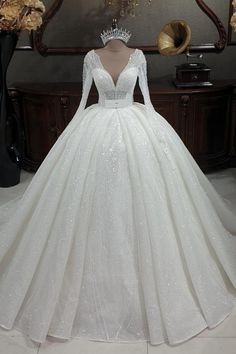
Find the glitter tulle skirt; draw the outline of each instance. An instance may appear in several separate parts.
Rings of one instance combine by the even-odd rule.
[[[0,325],[4,330],[16,328],[35,341],[42,343],[50,336],[68,339],[82,336],[89,339],[116,342],[148,341],[154,345],[164,342],[175,344],[192,337],[207,327],[213,328],[230,314],[235,304],[236,296],[236,219],[232,207],[216,192],[170,124],[157,112],[148,115],[143,104],[135,102],[132,106],[120,109],[107,109],[95,104],[85,109],[80,116],[75,115],[51,149],[31,181],[15,209],[13,217],[7,219],[7,212],[0,228]],[[0,211],[4,213],[4,205]]]

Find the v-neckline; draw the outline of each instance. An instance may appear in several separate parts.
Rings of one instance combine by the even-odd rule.
[[[119,74],[117,78],[116,83],[114,81],[112,76],[107,69],[106,70],[101,60],[100,56],[96,53],[94,49],[93,48],[93,52],[97,57],[99,61],[99,63],[102,69],[107,73],[110,78],[115,89],[117,88],[118,84],[120,78],[122,73],[125,71],[129,64],[131,59],[135,53],[136,53],[138,49],[136,48],[129,56],[128,62],[127,63],[124,67]]]

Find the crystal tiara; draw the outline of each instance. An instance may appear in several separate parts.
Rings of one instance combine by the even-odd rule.
[[[105,31],[105,29],[100,35],[104,45],[110,40],[113,39],[119,39],[127,43],[131,36],[131,32],[126,30],[127,29],[119,28],[112,28],[111,26],[111,28]]]

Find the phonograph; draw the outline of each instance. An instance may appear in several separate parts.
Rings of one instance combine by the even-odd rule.
[[[160,32],[157,38],[157,46],[160,54],[168,56],[173,55],[177,55],[181,53],[185,52],[187,58],[187,62],[176,66],[176,78],[172,80],[177,87],[192,87],[211,86],[212,84],[210,81],[210,73],[211,69],[203,63],[197,62],[190,62],[189,59],[192,58],[197,58],[202,59],[203,55],[201,54],[190,54],[188,47],[191,37],[191,30],[188,24],[183,20],[174,20],[165,25]]]

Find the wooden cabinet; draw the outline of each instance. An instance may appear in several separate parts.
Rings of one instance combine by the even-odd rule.
[[[236,167],[236,140],[235,136],[236,122],[236,97],[234,93],[236,85],[236,81],[222,80],[212,81],[214,86],[198,88],[176,88],[172,83],[171,76],[160,78],[157,83],[150,82],[149,86],[152,102],[157,112],[161,114],[173,127],[179,135],[202,170],[206,172],[220,168]],[[8,91],[16,104],[16,96],[18,100],[17,104],[19,115],[24,131],[23,169],[35,172],[61,133],[73,117],[79,105],[81,94],[81,83],[63,83],[14,83]],[[89,96],[87,105],[97,102],[98,96],[94,83]],[[144,102],[137,83],[135,88],[134,101]]]
[[[213,88],[191,89],[178,90],[173,88],[172,92],[151,92],[152,100],[155,104],[155,109],[167,119],[179,135],[203,171],[208,171],[220,168],[229,167],[230,163],[230,148],[229,144],[230,138],[230,126],[232,118],[231,109],[231,103],[233,98],[234,86],[218,82]]]

